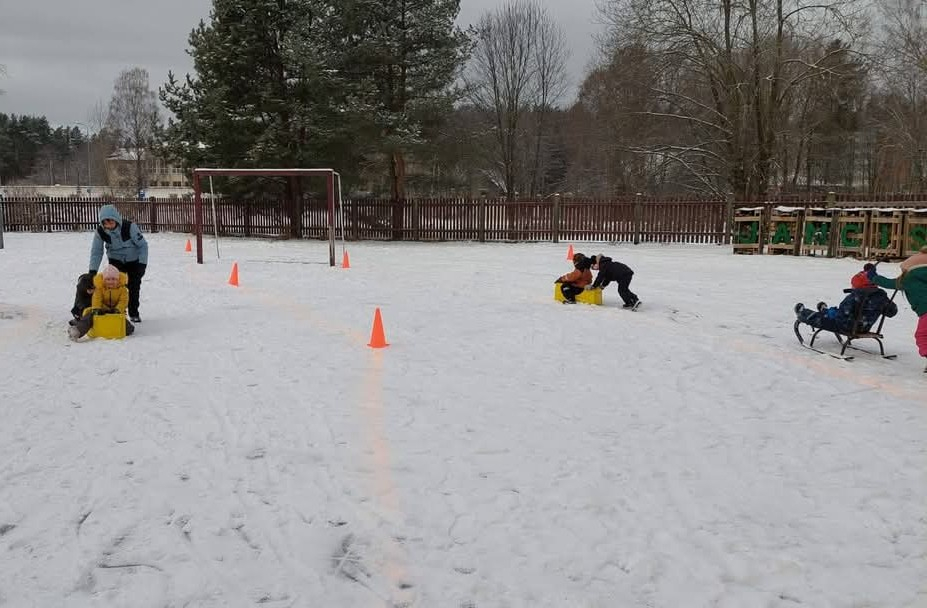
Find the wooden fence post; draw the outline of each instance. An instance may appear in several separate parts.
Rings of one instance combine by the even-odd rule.
[[[485,244],[486,238],[487,210],[486,196],[482,195],[478,203],[478,241]]]
[[[149,225],[148,232],[153,233],[158,232],[158,227],[157,198],[150,198],[148,202],[149,208]]]
[[[403,212],[406,199],[392,199],[392,235],[391,240],[399,241],[403,240]]]
[[[725,245],[729,245],[733,242],[734,224],[734,196],[733,192],[728,192],[725,197],[725,215],[722,222],[723,244]]]
[[[412,199],[412,241],[420,241],[420,202],[418,198]]]
[[[643,214],[642,193],[638,192],[635,196],[635,200],[633,210],[633,243],[636,245],[640,244],[643,228]]]
[[[832,219],[831,229],[827,252],[827,257],[835,257],[839,236],[839,229],[838,214],[834,208],[836,205],[836,196],[834,191],[829,191],[826,197],[826,211],[831,213]]]
[[[554,193],[552,201],[552,213],[551,217],[552,229],[552,238],[554,243],[559,243],[560,233],[561,218],[560,193]]]

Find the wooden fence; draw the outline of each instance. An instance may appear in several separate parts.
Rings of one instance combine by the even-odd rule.
[[[811,206],[860,204],[882,206],[927,207],[927,196],[909,196],[887,200],[860,200],[836,199],[833,195],[828,199],[784,197],[773,201],[742,203],[729,200],[661,199],[633,195],[609,200],[577,200],[554,197],[540,201],[507,202],[499,199],[421,199],[398,201],[378,199],[355,199],[343,201],[344,238],[351,240],[480,241],[564,241],[690,243],[730,244],[735,208],[745,204],[762,206],[769,209],[779,205]],[[12,198],[0,201],[4,231],[45,232],[88,231],[96,227],[98,209],[105,202],[114,202],[124,216],[138,223],[145,232],[194,232],[194,205],[191,200],[173,199],[140,201],[63,198]],[[223,199],[215,201],[215,222],[220,236],[327,239],[327,210],[324,200],[309,199],[300,201]],[[204,233],[213,234],[214,217],[211,203],[204,202]]]

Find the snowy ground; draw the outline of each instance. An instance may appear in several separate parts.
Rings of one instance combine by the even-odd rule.
[[[327,242],[224,241],[219,262],[209,239],[205,266],[183,251],[186,235],[150,234],[151,262],[143,287],[142,324],[130,339],[71,344],[64,333],[76,276],[86,270],[91,236],[6,234],[0,271],[0,605],[149,607],[292,606],[784,608],[927,606],[927,379],[913,343],[915,317],[899,295],[900,314],[884,327],[895,362],[859,353],[851,363],[801,350],[792,333],[794,302],[838,301],[859,263],[848,260],[732,255],[725,246],[576,246],[578,252],[611,254],[637,270],[632,287],[645,302],[640,312],[621,311],[614,285],[605,292],[605,307],[563,306],[552,301],[552,280],[568,270],[566,245],[348,243],[352,268],[328,268]],[[381,307],[389,349],[367,348],[375,308]],[[240,263],[240,289],[226,284],[232,261]]]

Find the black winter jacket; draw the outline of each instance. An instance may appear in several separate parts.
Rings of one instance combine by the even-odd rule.
[[[860,302],[865,301],[860,321],[861,327],[857,329],[868,332],[882,314],[890,318],[895,316],[898,311],[897,307],[884,290],[876,288],[850,289],[847,295],[837,308],[835,320],[842,331],[854,331],[851,326]]]
[[[593,288],[601,287],[603,288],[613,281],[618,281],[624,278],[630,279],[634,272],[626,265],[622,263],[614,261],[610,258],[602,255],[598,260],[598,273],[593,284]]]

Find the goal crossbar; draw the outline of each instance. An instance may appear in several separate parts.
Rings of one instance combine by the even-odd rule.
[[[340,190],[340,175],[331,168],[268,168],[246,169],[222,168],[194,168],[192,174],[193,186],[195,199],[194,216],[197,257],[197,263],[203,264],[203,224],[202,189],[201,178],[216,176],[232,177],[236,176],[245,177],[265,176],[270,177],[324,177],[326,181],[326,202],[327,206],[330,266],[335,267],[335,215],[336,177],[338,186]],[[341,193],[337,193],[339,199]]]

